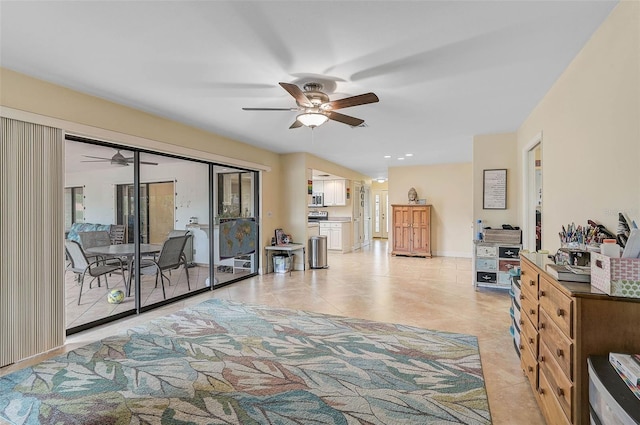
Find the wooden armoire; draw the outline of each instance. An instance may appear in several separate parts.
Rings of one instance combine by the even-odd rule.
[[[430,236],[431,232],[430,219],[431,205],[418,205],[414,204],[408,205],[392,205],[393,233],[393,246],[392,255],[432,257],[431,250]]]

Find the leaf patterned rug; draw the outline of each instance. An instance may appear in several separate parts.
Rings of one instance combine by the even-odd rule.
[[[415,327],[212,299],[91,344],[0,378],[0,418],[13,424],[374,424],[491,424],[476,337],[423,329]]]

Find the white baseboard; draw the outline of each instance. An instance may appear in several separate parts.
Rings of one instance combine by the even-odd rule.
[[[442,252],[434,252],[433,255],[439,257],[448,257],[467,258],[472,258],[472,253],[470,252],[462,252],[448,251],[444,251]]]

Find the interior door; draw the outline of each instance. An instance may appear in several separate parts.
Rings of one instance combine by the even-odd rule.
[[[174,215],[175,209],[174,182],[163,182],[161,183],[150,183],[148,186],[148,201],[149,243],[156,244],[162,244],[174,228]]]

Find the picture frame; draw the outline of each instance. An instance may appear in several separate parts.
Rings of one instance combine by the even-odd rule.
[[[283,230],[284,229],[279,228],[277,229],[275,229],[275,235],[276,245],[282,245],[284,244],[284,240],[285,234]]]
[[[507,209],[507,169],[487,169],[483,171],[483,209],[491,209],[502,210]]]

